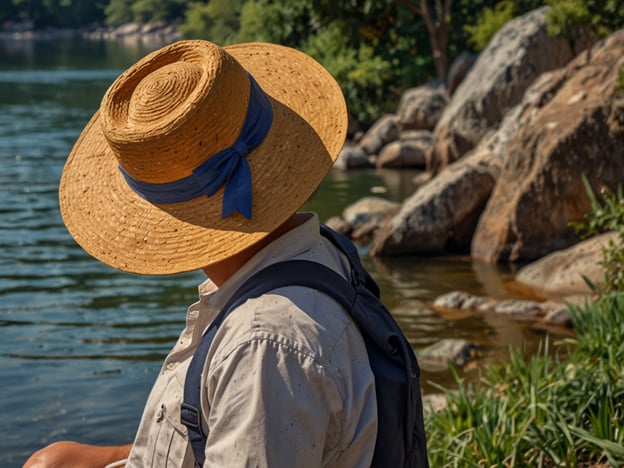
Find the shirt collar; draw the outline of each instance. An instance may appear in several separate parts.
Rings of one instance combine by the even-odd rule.
[[[199,286],[200,302],[200,314],[203,303],[214,309],[220,309],[243,283],[250,276],[271,264],[292,258],[312,248],[320,242],[320,231],[317,213],[307,212],[297,213],[297,219],[300,224],[273,241],[257,253],[223,284],[218,288],[209,278]]]

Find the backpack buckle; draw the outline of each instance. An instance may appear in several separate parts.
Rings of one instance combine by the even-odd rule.
[[[365,278],[360,273],[357,269],[353,268],[351,270],[351,282],[352,286],[356,287],[361,284],[365,284]]]
[[[201,414],[199,409],[182,401],[181,408],[181,420],[187,427],[196,428],[200,428],[200,418]]]

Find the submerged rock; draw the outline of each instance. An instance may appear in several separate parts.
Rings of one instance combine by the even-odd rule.
[[[446,367],[449,361],[454,365],[460,367],[464,366],[477,357],[478,345],[463,339],[443,339],[424,349],[417,353],[419,361],[422,366],[430,366],[437,367],[441,366]]]
[[[436,298],[432,304],[433,309],[443,313],[451,310],[460,311],[472,311],[476,313],[493,313],[507,316],[517,320],[532,320],[537,323],[554,326],[568,327],[572,326],[571,314],[567,302],[551,301],[539,301],[519,299],[496,300],[492,298],[474,295],[463,291],[452,291]],[[580,299],[574,298],[572,303],[578,303]]]

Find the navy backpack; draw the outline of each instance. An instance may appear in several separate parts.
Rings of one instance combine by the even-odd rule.
[[[372,467],[428,467],[422,403],[419,383],[420,371],[413,351],[399,326],[379,299],[379,288],[361,264],[358,253],[353,243],[345,237],[322,225],[321,234],[329,240],[348,257],[352,269],[350,282],[331,269],[319,263],[303,260],[290,260],[271,265],[255,274],[242,285],[220,312],[207,330],[193,357],[187,373],[181,410],[181,420],[188,429],[189,441],[192,447],[197,466],[202,467],[205,459],[204,450],[207,438],[201,426],[201,375],[207,354],[218,327],[230,312],[247,300],[285,286],[303,286],[315,289],[330,296],[342,305],[359,327],[366,346],[372,371],[375,377],[378,414],[378,431]]]

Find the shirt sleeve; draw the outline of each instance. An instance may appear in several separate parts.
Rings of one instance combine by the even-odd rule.
[[[318,467],[323,465],[323,457],[332,452],[330,445],[337,444],[337,429],[332,430],[338,423],[341,398],[336,384],[323,367],[317,363],[313,357],[294,347],[285,340],[266,337],[255,337],[238,345],[222,361],[211,367],[206,383],[207,398],[211,405],[208,417],[209,432],[205,452],[207,466],[241,467],[245,466],[272,467]]]

